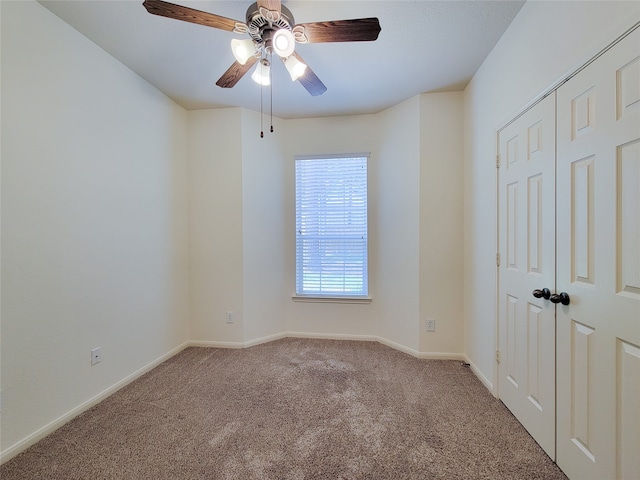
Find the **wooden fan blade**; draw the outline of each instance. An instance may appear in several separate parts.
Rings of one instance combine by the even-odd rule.
[[[270,11],[276,11],[281,14],[281,0],[257,0],[257,4],[259,8],[265,8]]]
[[[373,41],[377,39],[380,32],[381,28],[378,18],[368,18],[345,20],[307,23],[299,24],[294,27],[294,36],[298,30],[303,32],[304,36],[296,36],[296,40],[302,43],[346,42],[367,41]]]
[[[308,65],[296,51],[292,54],[301,62],[307,65],[305,72],[298,80],[309,93],[313,96],[317,96],[321,95],[326,92],[327,88],[323,83],[311,69]]]
[[[211,27],[228,31],[233,31],[239,25],[244,27],[245,23],[213,14],[159,0],[145,0],[142,5],[152,14],[189,22],[197,24]]]
[[[247,62],[243,65],[236,61],[232,65],[220,78],[215,84],[223,88],[232,88],[250,69],[258,60],[256,57],[250,57]]]

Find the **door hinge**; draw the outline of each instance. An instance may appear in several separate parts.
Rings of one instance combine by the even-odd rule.
[[[496,263],[497,267],[499,267],[501,262],[501,258],[500,253],[497,253],[496,256]]]
[[[496,155],[496,168],[500,168],[500,155]]]
[[[496,361],[499,365],[500,361],[500,351],[498,350],[496,350]]]

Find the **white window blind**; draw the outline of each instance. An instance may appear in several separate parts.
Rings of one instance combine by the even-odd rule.
[[[296,201],[296,295],[339,297],[368,295],[367,200],[367,169],[368,153],[356,156],[326,157],[297,157],[295,163]]]

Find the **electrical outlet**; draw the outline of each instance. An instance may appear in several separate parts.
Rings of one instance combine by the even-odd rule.
[[[91,364],[92,366],[97,364],[101,362],[101,347],[98,347],[91,350]]]
[[[226,323],[230,324],[234,323],[234,313],[231,311],[227,311],[226,314]]]
[[[429,332],[435,332],[435,320],[433,319],[427,319],[426,324],[426,330]]]

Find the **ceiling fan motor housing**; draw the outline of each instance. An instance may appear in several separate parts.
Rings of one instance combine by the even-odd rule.
[[[289,9],[281,5],[281,13],[276,12],[261,10],[256,2],[248,8],[246,15],[246,23],[248,27],[248,33],[257,44],[263,45],[265,49],[271,50],[273,48],[272,43],[273,36],[277,30],[284,29],[292,31],[295,21],[293,16]],[[266,16],[262,14],[266,12]]]

